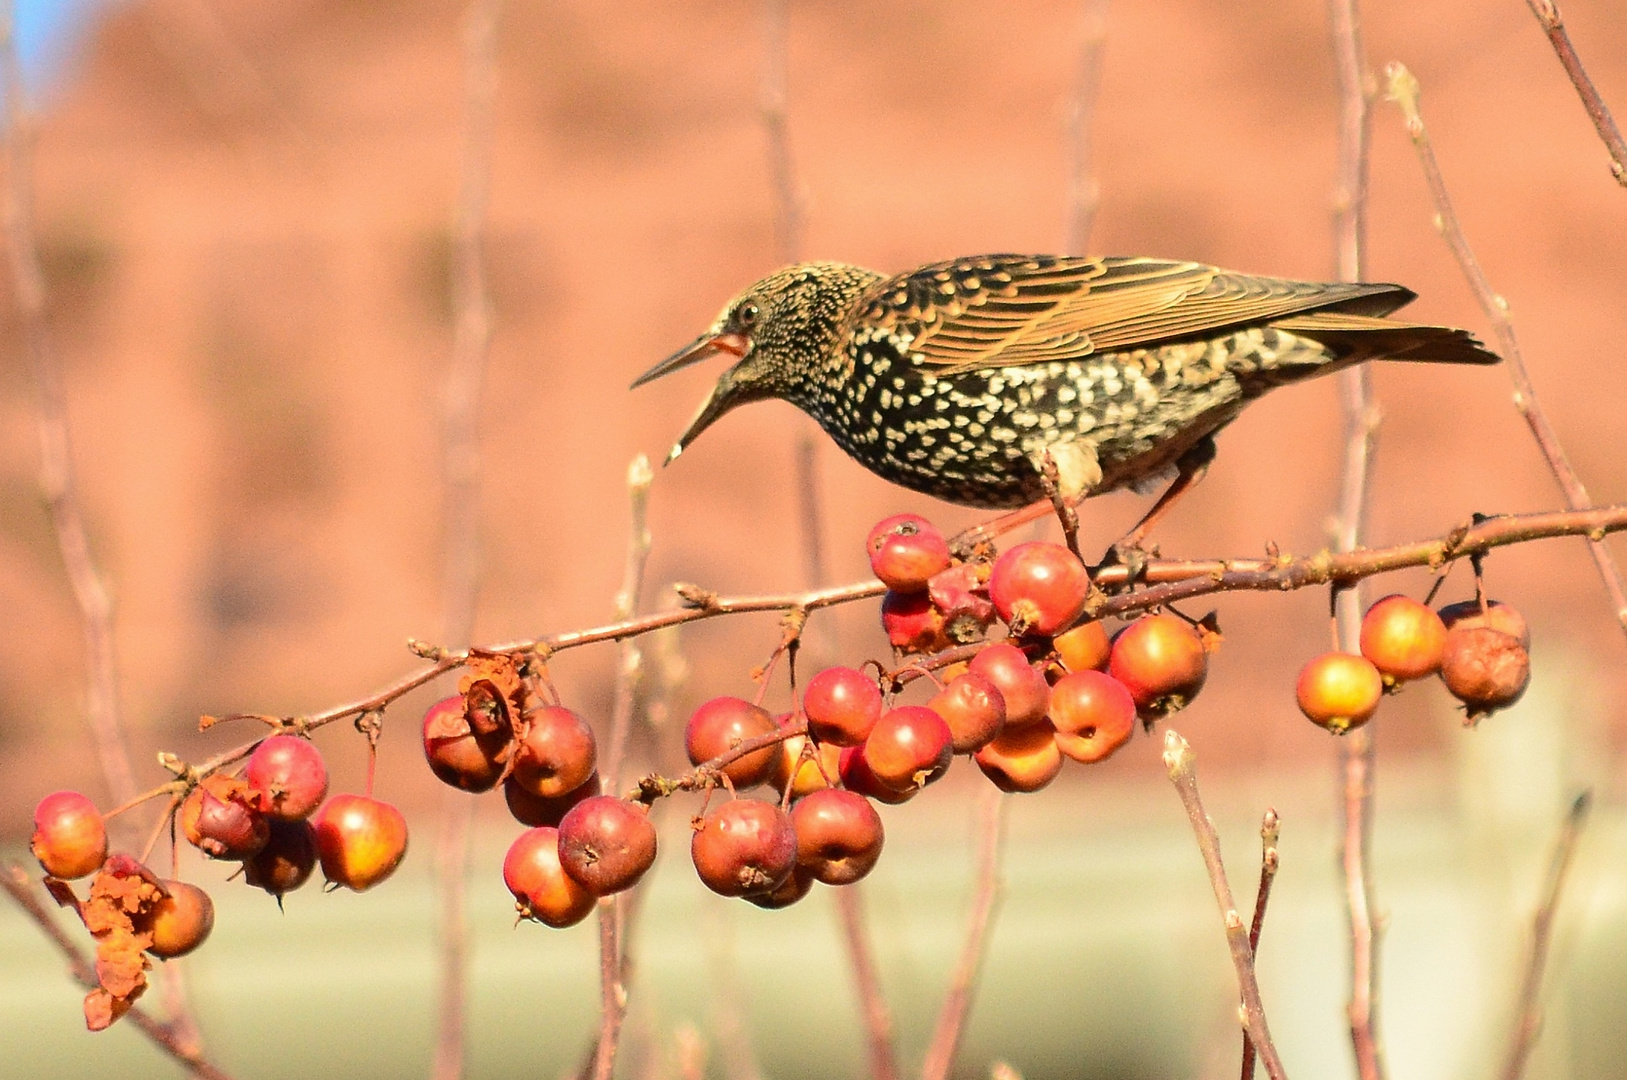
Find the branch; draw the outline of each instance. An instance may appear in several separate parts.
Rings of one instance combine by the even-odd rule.
[[[1400,109],[1419,158],[1435,209],[1437,226],[1457,260],[1482,309],[1493,324],[1501,352],[1515,386],[1514,405],[1528,425],[1571,510],[1582,509],[1591,505],[1587,494],[1536,397],[1535,390],[1516,339],[1506,300],[1494,291],[1463,232],[1452,205],[1419,109],[1420,88],[1417,79],[1398,61],[1386,66],[1387,95]],[[1590,550],[1614,608],[1615,617],[1627,632],[1627,588],[1619,568],[1600,539],[1593,539]]]
[[[66,959],[71,976],[88,991],[100,986],[93,964],[64,932],[33,891],[31,880],[23,868],[9,863],[0,877],[0,885],[17,905],[32,919]],[[182,1037],[177,1023],[164,1023],[139,1006],[133,1006],[126,1015],[160,1050],[173,1058],[193,1075],[208,1080],[231,1080],[230,1076],[209,1062],[195,1042]]]
[[[625,894],[600,899],[597,912],[600,932],[601,1020],[594,1056],[594,1080],[611,1080],[620,1034],[627,1007],[627,974],[622,933],[628,914]],[[651,542],[646,511],[653,474],[646,456],[639,454],[626,472],[630,507],[630,530],[623,582],[614,604],[617,617],[628,618],[636,610],[644,579]],[[606,754],[599,767],[605,790],[616,791],[628,741],[642,667],[642,654],[634,639],[625,639],[620,645],[611,724]]]
[[[1552,854],[1543,900],[1534,917],[1530,952],[1522,978],[1517,1007],[1518,1016],[1502,1076],[1503,1080],[1520,1080],[1540,1031],[1542,1019],[1540,996],[1554,922],[1564,886],[1592,803],[1592,791],[1584,791],[1572,803]]]
[[[76,474],[62,368],[46,326],[45,287],[34,231],[30,118],[12,30],[11,3],[7,2],[0,17],[0,75],[6,99],[5,140],[7,182],[5,190],[5,231],[13,286],[25,346],[37,391],[36,420],[40,452],[39,482],[54,530],[63,564],[80,613],[88,673],[87,709],[94,746],[109,793],[117,804],[128,801],[137,790],[118,710],[112,600],[88,540]]]
[[[1002,892],[999,867],[1004,832],[1006,797],[993,787],[987,787],[979,794],[980,839],[975,897],[964,942],[922,1066],[922,1080],[945,1080],[948,1076],[961,1042],[981,970],[991,926]]]
[[[867,1038],[871,1080],[898,1080],[899,1075],[893,1041],[893,1029],[891,1013],[881,990],[867,928],[859,882],[836,889],[836,901],[843,928],[847,950],[853,962],[855,981]]]
[[[1349,930],[1351,973],[1347,1012],[1357,1070],[1361,1080],[1382,1080],[1386,1071],[1377,1033],[1378,967],[1378,932],[1373,914],[1376,903],[1370,856],[1373,810],[1371,777],[1377,762],[1374,731],[1363,727],[1341,742],[1342,800],[1341,860]],[[1357,0],[1328,0],[1340,110],[1337,188],[1333,205],[1337,269],[1341,281],[1357,282],[1364,278],[1370,148],[1370,104],[1374,89],[1363,47]],[[1358,365],[1339,374],[1339,387],[1345,426],[1344,460],[1335,523],[1335,548],[1343,553],[1358,550],[1364,539],[1370,494],[1371,463],[1380,415],[1372,397],[1368,365]],[[1363,604],[1360,587],[1336,590],[1334,597],[1335,645],[1341,652],[1358,653]]]
[[[1579,95],[1586,111],[1611,158],[1610,171],[1620,185],[1627,187],[1627,145],[1611,114],[1577,54],[1564,27],[1561,14],[1554,0],[1526,0],[1541,25],[1566,73]]]
[[[1080,21],[1081,37],[1074,81],[1067,108],[1068,148],[1067,202],[1062,251],[1069,254],[1085,254],[1100,196],[1100,185],[1093,173],[1093,133],[1095,111],[1100,88],[1107,23],[1108,0],[1084,0]]]
[[[1260,832],[1262,843],[1262,855],[1260,875],[1249,938],[1250,953],[1256,957],[1271,889],[1279,866],[1279,854],[1276,846],[1280,830],[1279,818],[1276,811],[1268,808],[1263,818]],[[1242,1042],[1241,1080],[1252,1080],[1255,1070],[1256,1052],[1252,1042],[1245,1033]]]
[[[454,231],[452,282],[455,318],[452,355],[444,389],[442,639],[463,645],[471,641],[480,585],[479,501],[481,472],[479,412],[491,333],[490,305],[484,270],[484,247],[490,187],[493,101],[495,92],[497,26],[502,0],[470,0],[463,24],[464,65],[463,140],[460,157],[460,184]],[[469,839],[475,800],[467,794],[450,788],[442,794],[437,859],[440,918],[440,997],[432,1073],[435,1080],[459,1080],[465,1067],[468,936],[465,902]]]
[[[1195,758],[1188,743],[1172,729],[1166,732],[1163,759],[1192,826],[1224,921],[1226,936],[1236,971],[1242,1003],[1241,1016],[1247,1038],[1254,1046],[1271,1080],[1285,1080],[1285,1073],[1269,1033],[1258,987],[1248,932],[1235,906],[1222,861],[1218,836],[1204,809],[1195,779]]]

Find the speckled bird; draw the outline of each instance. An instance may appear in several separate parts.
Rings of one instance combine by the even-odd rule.
[[[1066,495],[1075,499],[1131,486],[1146,492],[1167,477],[1181,490],[1202,474],[1214,452],[1213,435],[1269,389],[1375,359],[1488,365],[1500,359],[1463,330],[1386,319],[1416,294],[1395,284],[1305,282],[1237,273],[1202,264],[1137,257],[1092,258],[1001,254],[949,260],[892,277],[834,261],[799,263],[768,276],[732,299],[706,333],[635,380],[634,388],[717,353],[734,359],[667,458],[672,461],[705,429],[738,405],[767,398],[785,399],[811,416],[855,460],[886,480],[946,501],[981,508],[1012,508],[1046,498],[1040,472],[1049,454]]]

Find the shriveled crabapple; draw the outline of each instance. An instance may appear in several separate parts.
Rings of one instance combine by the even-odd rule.
[[[1500,601],[1487,601],[1484,606],[1477,600],[1469,600],[1444,606],[1438,611],[1446,628],[1485,626],[1515,637],[1526,650],[1530,649],[1531,639],[1527,621],[1519,611],[1510,605]]]
[[[549,826],[538,826],[523,832],[510,846],[503,862],[503,880],[516,900],[516,908],[522,918],[532,919],[554,928],[564,928],[580,922],[594,910],[597,897],[563,870],[560,860],[558,830]]]
[[[1466,706],[1466,723],[1471,725],[1492,711],[1514,704],[1525,693],[1530,677],[1530,661],[1528,651],[1519,638],[1486,625],[1465,625],[1459,621],[1448,633],[1440,674],[1448,690]]]
[[[883,783],[875,774],[866,759],[864,746],[842,748],[839,764],[841,782],[844,788],[885,804],[896,805],[907,801],[920,791],[920,786],[913,786],[903,790],[896,790]]]
[[[1006,731],[975,754],[974,759],[982,772],[1001,790],[1006,792],[1029,793],[1047,786],[1059,773],[1062,767],[1062,755],[1056,743],[1054,729],[1048,721],[1041,722]]]
[[[898,791],[910,790],[934,782],[947,771],[953,756],[953,736],[947,724],[939,714],[924,706],[899,706],[885,713],[877,722],[864,746],[865,759],[873,775],[884,785]]]
[[[952,679],[927,703],[927,707],[938,713],[945,721],[951,732],[954,753],[972,753],[997,737],[1006,723],[1006,710],[1004,697],[998,686],[985,676],[968,670]]]
[[[739,698],[721,695],[703,703],[690,717],[685,728],[685,745],[690,762],[698,766],[724,754],[746,741],[775,733],[778,729],[772,716],[765,709]],[[765,781],[772,770],[778,746],[768,745],[743,755],[728,763],[721,770],[737,789],[749,788]]]
[[[596,769],[596,743],[592,729],[583,718],[569,709],[559,706],[548,706],[527,714],[522,720],[523,734],[518,742],[511,779],[521,787],[543,798],[558,798],[580,787]]]
[[[315,842],[324,875],[330,883],[358,891],[366,890],[388,878],[400,864],[407,850],[408,832],[405,818],[395,806],[365,795],[346,793],[331,797],[311,820]]]
[[[204,778],[184,799],[176,816],[180,829],[188,841],[211,858],[240,860],[250,857],[265,846],[270,834],[269,820],[252,805],[257,800],[243,780],[217,773]]]
[[[943,635],[950,643],[967,644],[981,640],[996,617],[995,607],[988,595],[988,585],[991,568],[987,562],[968,562],[955,565],[933,576],[928,585],[928,594],[932,607],[943,619]]]
[[[243,862],[244,879],[247,884],[262,889],[277,899],[280,906],[282,896],[302,886],[309,878],[318,860],[314,829],[308,820],[284,821],[272,819],[269,839],[261,850]]]
[[[1052,687],[1048,717],[1055,730],[1055,743],[1062,754],[1079,762],[1089,764],[1105,759],[1128,741],[1133,732],[1137,716],[1135,703],[1128,690],[1119,682],[1103,672],[1088,669],[1066,674]]]
[[[654,862],[657,849],[656,832],[645,807],[611,795],[597,795],[585,799],[565,814],[558,827],[559,859],[566,873],[596,896],[606,896],[629,888],[637,882]]]
[[[108,846],[105,820],[88,797],[76,791],[59,791],[47,796],[37,804],[34,814],[34,831],[31,842],[31,850],[47,874],[62,879],[74,879],[86,876],[101,867],[107,856]]]
[[[1055,637],[1052,644],[1063,666],[1070,672],[1090,670],[1106,671],[1109,663],[1112,643],[1104,625],[1097,619],[1079,625]]]
[[[601,793],[601,783],[598,773],[594,772],[579,786],[563,795],[552,797],[540,796],[519,785],[513,776],[504,781],[503,792],[506,804],[512,816],[520,823],[531,827],[544,826],[557,827],[567,812],[581,801]]]
[[[691,845],[692,861],[701,880],[708,888],[721,895],[733,897],[772,891],[784,882],[796,865],[798,844],[791,816],[774,804],[748,799],[735,798],[727,801],[696,822]]]
[[[1001,617],[1016,635],[1032,634],[1048,636],[1067,628],[1082,613],[1090,588],[1089,574],[1080,559],[1062,545],[1041,541],[1017,544],[1003,553],[994,564],[989,584],[989,595]]]
[[[873,574],[891,589],[900,592],[916,592],[925,589],[931,577],[950,566],[951,557],[947,540],[942,532],[919,515],[905,513],[886,518],[874,526],[867,537],[866,548]]]
[[[792,806],[791,817],[795,830],[798,866],[806,869],[818,881],[833,885],[845,885],[861,879],[873,868],[880,856],[884,842],[884,831],[880,817],[868,799],[853,791],[830,789],[813,793]]]
[[[883,598],[881,609],[882,625],[890,644],[903,653],[916,653],[936,651],[948,645],[945,616],[933,604],[928,592],[904,593],[889,591]]]
[[[1005,727],[1009,729],[1036,723],[1044,718],[1049,698],[1049,687],[1042,673],[1033,667],[1022,650],[1005,642],[985,647],[971,661],[968,670],[986,678],[1000,690],[1005,703]]]
[[[161,884],[165,894],[144,916],[141,928],[151,935],[151,941],[145,951],[156,957],[167,959],[183,956],[197,948],[209,936],[215,921],[214,905],[207,892],[197,886],[177,880],[163,880]]]
[[[1207,650],[1198,632],[1184,620],[1172,614],[1144,615],[1122,630],[1114,639],[1108,672],[1129,690],[1144,721],[1159,719],[1189,704],[1203,686],[1207,675]]]
[[[883,711],[883,699],[875,680],[850,667],[830,667],[815,674],[804,691],[803,708],[807,718],[809,734],[818,742],[844,746],[863,744]]]
[[[1388,686],[1430,675],[1438,671],[1444,650],[1447,630],[1442,618],[1425,604],[1401,594],[1395,594],[1380,599],[1369,607],[1362,621],[1359,640],[1361,653],[1377,668]]]
[[[286,821],[302,820],[310,816],[326,797],[329,783],[327,768],[319,751],[308,739],[279,733],[264,739],[250,756],[243,776],[250,791],[257,799],[256,808],[271,818]]]
[[[422,742],[426,760],[435,776],[447,784],[469,792],[484,792],[494,787],[503,774],[512,743],[512,732],[505,726],[487,733],[477,732],[470,724],[465,696],[458,695],[438,701],[427,710],[422,723]]]
[[[1376,710],[1383,696],[1383,679],[1378,669],[1367,657],[1341,652],[1329,652],[1313,659],[1302,668],[1296,687],[1297,702],[1303,714],[1317,724],[1339,735],[1366,723]]]

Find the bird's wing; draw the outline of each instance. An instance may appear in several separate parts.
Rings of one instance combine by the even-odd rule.
[[[941,262],[877,283],[855,311],[856,319],[910,335],[909,351],[946,374],[990,366],[1020,366],[1143,347],[1317,310],[1334,309],[1379,316],[1411,300],[1414,294],[1396,285],[1313,283],[1238,274],[1202,264],[1143,258],[1097,258],[1009,255],[992,255]]]

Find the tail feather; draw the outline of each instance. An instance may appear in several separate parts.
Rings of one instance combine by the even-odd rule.
[[[1273,327],[1317,341],[1351,362],[1379,359],[1414,362],[1481,364],[1498,364],[1502,358],[1488,349],[1469,332],[1458,328],[1405,323],[1389,319],[1349,313],[1321,311],[1272,321]]]

